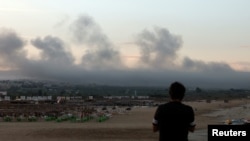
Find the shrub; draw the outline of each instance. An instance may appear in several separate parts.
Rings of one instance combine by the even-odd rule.
[[[12,120],[13,119],[9,116],[5,116],[4,119],[5,122],[11,122]]]
[[[30,116],[29,118],[28,116],[28,121],[31,122],[37,121],[37,118],[34,116]]]
[[[97,120],[98,122],[102,122],[108,120],[110,118],[108,116],[102,115],[104,116],[100,116]]]

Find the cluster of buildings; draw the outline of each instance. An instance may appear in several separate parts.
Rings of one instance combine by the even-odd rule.
[[[95,97],[93,96],[89,96],[86,98],[82,96],[54,96],[56,97],[48,96],[18,96],[13,99],[8,95],[7,91],[0,91],[0,101],[9,101],[13,100],[16,101],[46,101],[46,100],[50,101],[54,100],[58,102],[59,103],[61,101],[65,101],[86,100],[91,101],[95,100]],[[148,100],[151,98],[148,96],[140,96],[135,95],[131,96],[104,96],[100,97],[99,95],[98,99],[107,100]]]

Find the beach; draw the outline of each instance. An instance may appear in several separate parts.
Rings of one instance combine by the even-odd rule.
[[[115,114],[107,120],[103,122],[99,122],[95,119],[85,122],[80,123],[67,121],[58,123],[54,121],[21,122],[8,122],[0,121],[0,132],[1,140],[8,141],[58,141],[56,140],[65,141],[69,141],[67,140],[76,141],[84,140],[89,141],[111,141],[109,140],[116,141],[141,141],[158,141],[158,133],[152,133],[152,124],[151,122],[155,111],[157,107],[143,106],[136,106],[131,108],[131,110],[120,113]],[[189,141],[207,141],[207,125],[212,124],[224,124],[223,122],[228,119],[243,118],[250,119],[250,99],[235,99],[227,102],[223,101],[215,101],[208,102],[204,100],[184,102],[184,103],[193,107],[195,111],[195,118],[197,126],[195,132],[189,134]]]

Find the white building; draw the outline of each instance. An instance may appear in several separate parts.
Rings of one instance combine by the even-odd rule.
[[[0,91],[0,96],[6,96],[7,95],[7,91]]]

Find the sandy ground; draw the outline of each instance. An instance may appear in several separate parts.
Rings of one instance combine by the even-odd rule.
[[[132,110],[122,114],[113,115],[110,119],[104,122],[98,122],[94,119],[90,121],[82,123],[78,123],[66,122],[59,123],[52,121],[48,122],[44,121],[38,122],[0,122],[0,140],[7,141],[70,141],[84,141],[82,140],[91,141],[137,141],[158,141],[158,133],[153,133],[151,123],[156,107],[133,107]],[[222,102],[224,101],[212,101],[211,103],[207,103],[203,101],[197,102],[184,102],[191,106],[195,109],[197,127],[195,132],[189,134],[190,141],[207,141],[207,124],[220,124],[227,119],[238,118],[245,118],[250,119],[250,100],[234,100],[227,103]]]

